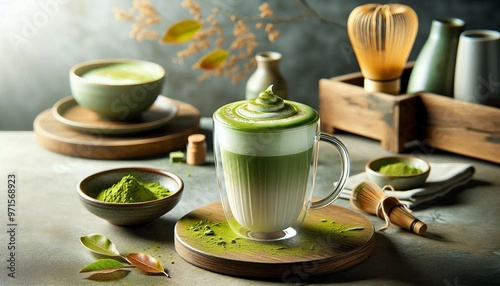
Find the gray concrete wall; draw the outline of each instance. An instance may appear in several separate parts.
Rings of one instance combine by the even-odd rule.
[[[188,102],[197,107],[204,116],[210,116],[216,108],[228,102],[244,99],[245,79],[234,85],[227,78],[214,78],[201,82],[197,80],[200,73],[191,68],[196,59],[192,58],[183,65],[171,63],[179,47],[162,45],[147,41],[139,42],[128,38],[130,24],[115,20],[113,13],[115,7],[129,8],[132,1],[114,0],[0,0],[0,130],[30,130],[37,114],[53,105],[57,100],[70,95],[68,72],[72,65],[83,61],[101,58],[137,58],[156,62],[165,67],[168,72],[163,94],[172,98]],[[303,102],[317,109],[318,101],[318,80],[360,70],[352,53],[345,29],[313,20],[277,25],[282,37],[270,45],[264,37],[259,38],[258,51],[273,50],[284,54],[280,69],[288,82],[290,99]],[[413,7],[419,16],[420,28],[410,59],[414,61],[427,37],[432,19],[451,16],[463,19],[467,24],[467,29],[482,28],[500,30],[500,2],[496,0],[420,0],[422,1],[400,1]],[[361,4],[387,1],[341,1],[309,0],[311,7],[325,18],[332,19],[344,24],[351,10]],[[227,0],[199,1],[205,3],[216,3],[240,15],[255,15],[260,1]],[[181,0],[153,1],[169,21],[177,21],[188,16],[186,10],[180,6]],[[293,1],[268,0],[277,15],[291,16],[299,13]],[[220,21],[230,27],[227,18],[221,17]]]

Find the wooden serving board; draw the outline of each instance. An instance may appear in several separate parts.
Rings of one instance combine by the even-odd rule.
[[[184,148],[186,146],[188,136],[199,132],[200,113],[196,108],[189,104],[179,101],[175,101],[178,105],[179,109],[177,116],[165,125],[157,129],[141,133],[136,134],[112,136],[82,132],[60,122],[54,117],[50,109],[42,112],[35,118],[34,125],[34,131],[38,142],[44,147],[52,151],[63,154],[78,157],[96,159],[125,159],[138,158],[157,155]]]
[[[329,274],[343,270],[363,262],[372,252],[374,248],[374,228],[372,224],[364,215],[336,205],[331,205],[322,209],[310,211],[301,229],[296,236],[287,240],[270,242],[259,242],[236,237],[231,231],[224,215],[220,202],[214,202],[189,213],[179,220],[175,227],[175,249],[182,258],[194,265],[204,269],[223,274],[235,276],[259,278],[280,278],[285,280],[304,279],[304,275],[311,276]],[[214,235],[206,235],[204,225],[208,225],[214,231]]]

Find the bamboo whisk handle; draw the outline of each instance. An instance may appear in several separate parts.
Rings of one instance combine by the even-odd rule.
[[[388,215],[390,222],[395,224],[408,230],[416,234],[421,235],[425,233],[427,229],[427,225],[415,217],[400,203],[398,199],[393,197],[389,197],[384,200],[383,205],[385,212],[379,212],[379,216],[383,216]]]

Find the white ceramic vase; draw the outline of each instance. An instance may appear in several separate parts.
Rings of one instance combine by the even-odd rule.
[[[460,37],[457,54],[457,59],[455,73],[454,96],[456,99],[491,106],[500,107],[500,32],[491,30],[470,30],[462,33]]]
[[[282,57],[281,53],[270,51],[260,52],[255,55],[255,59],[257,63],[257,67],[254,73],[249,78],[246,84],[246,88],[245,99],[250,99],[257,98],[260,92],[264,91],[271,85],[273,85],[273,92],[283,99],[287,99],[287,84],[279,69],[279,63]]]

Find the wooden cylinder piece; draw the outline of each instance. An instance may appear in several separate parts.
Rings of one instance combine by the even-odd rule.
[[[188,137],[187,154],[186,158],[186,162],[190,165],[201,165],[205,164],[206,160],[206,141],[205,143],[206,136],[202,134],[193,134]]]

